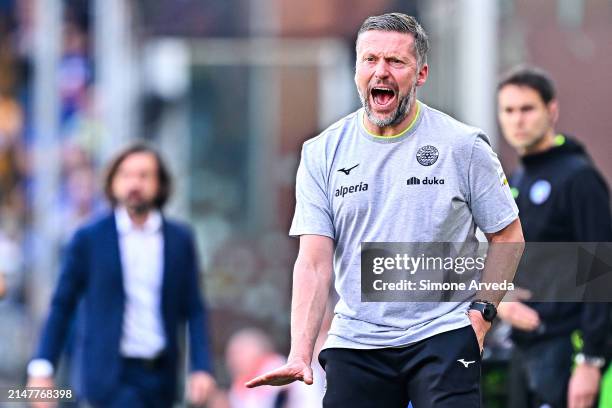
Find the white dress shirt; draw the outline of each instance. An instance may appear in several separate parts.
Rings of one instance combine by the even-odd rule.
[[[123,275],[123,284],[126,297],[124,309],[122,338],[120,344],[120,350],[122,355],[127,357],[152,358],[158,355],[165,347],[165,338],[161,312],[161,294],[163,274],[163,250],[162,217],[158,211],[151,212],[143,226],[138,226],[133,224],[125,208],[117,208],[115,213]]]

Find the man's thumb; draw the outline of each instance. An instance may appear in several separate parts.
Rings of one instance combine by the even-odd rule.
[[[313,372],[310,366],[303,369],[303,382],[308,385],[312,385],[313,383]]]

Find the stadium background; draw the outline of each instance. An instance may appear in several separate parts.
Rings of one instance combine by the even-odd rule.
[[[212,336],[220,384],[230,382],[223,360],[227,340],[237,329],[255,325],[270,334],[279,352],[287,352],[291,271],[298,244],[286,236],[294,205],[293,188],[301,143],[359,105],[353,81],[355,32],[366,16],[396,10],[417,15],[431,37],[430,78],[420,93],[420,100],[488,131],[508,173],[516,166],[516,156],[500,138],[495,119],[495,82],[501,72],[520,62],[534,63],[548,70],[558,85],[561,110],[559,128],[584,142],[609,183],[612,178],[612,125],[608,117],[612,77],[612,2],[605,0],[440,0],[418,1],[372,0],[206,0],[0,0],[0,271],[5,275],[9,293],[0,303],[0,385],[21,384],[56,277],[62,246],[80,223],[106,207],[99,187],[104,163],[121,147],[140,136],[161,149],[173,171],[177,185],[168,213],[189,222],[197,232],[206,299],[211,311]],[[499,369],[484,380],[493,405],[503,403],[503,358]]]

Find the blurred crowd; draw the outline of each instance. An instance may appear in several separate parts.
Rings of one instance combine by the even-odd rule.
[[[40,322],[31,309],[32,298],[39,296],[41,288],[32,275],[34,242],[37,234],[33,207],[35,186],[37,182],[34,166],[36,131],[34,125],[34,40],[35,0],[0,0],[0,299],[0,362],[0,386],[18,383],[25,373],[24,364],[30,357]],[[53,245],[59,255],[76,229],[93,216],[109,208],[101,190],[103,125],[97,107],[95,74],[93,66],[89,1],[68,1],[63,4],[61,54],[57,74],[57,86],[59,90],[59,130],[56,156],[60,161],[59,185],[48,213],[57,219],[52,223],[62,227],[56,229]],[[227,391],[219,391],[210,405],[221,407],[264,407],[268,403],[275,407],[309,407],[308,402],[322,392],[322,380],[319,389],[294,386],[273,391],[258,390],[245,393],[239,384],[246,378],[282,361],[284,357],[279,352],[280,342],[259,329],[247,329],[223,334],[230,339],[225,350],[226,360],[220,364],[228,368],[220,373],[228,387]],[[287,244],[270,235],[254,247],[240,238],[231,236],[211,261],[215,269],[235,269],[239,261],[246,274],[232,282],[210,281],[210,288],[232,284],[236,287],[247,285],[265,285],[260,290],[273,297],[276,290],[264,281],[248,283],[249,266],[278,272],[279,256],[268,256],[271,251]],[[276,314],[286,299],[269,302],[269,308],[259,308],[257,319]],[[59,373],[59,383],[70,381],[70,371],[65,366]],[[245,309],[254,310],[258,299],[245,296]],[[55,267],[49,275],[58,276]]]
[[[0,330],[28,336],[22,321],[28,317],[26,301],[30,287],[25,275],[31,260],[26,254],[31,253],[34,228],[32,196],[37,179],[33,170],[34,130],[32,125],[33,109],[33,27],[34,15],[33,0],[2,0],[0,4],[0,273],[4,275],[7,297],[0,305],[3,321]],[[99,159],[100,123],[96,118],[92,65],[90,55],[88,12],[76,1],[64,9],[61,58],[58,69],[57,84],[60,96],[60,130],[57,156],[61,161],[59,188],[52,199],[54,208],[48,209],[63,227],[57,231],[57,243],[65,242],[77,226],[105,205],[100,195],[98,177],[100,166]],[[21,336],[1,336],[16,342],[0,342],[0,357],[4,363],[0,367],[0,374],[13,373],[24,350],[18,346]]]

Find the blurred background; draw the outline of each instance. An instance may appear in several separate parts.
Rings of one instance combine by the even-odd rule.
[[[500,137],[496,122],[495,88],[500,72],[523,61],[544,67],[556,81],[561,107],[559,130],[575,136],[585,144],[609,183],[612,178],[612,124],[607,117],[612,86],[612,3],[608,0],[309,0],[0,0],[0,271],[5,277],[8,293],[0,303],[0,385],[21,384],[57,277],[62,247],[79,224],[107,208],[100,189],[104,165],[118,149],[139,138],[159,147],[172,169],[177,184],[168,213],[189,223],[197,233],[205,293],[211,316],[211,330],[219,383],[228,388],[232,380],[226,357],[230,337],[241,328],[261,328],[270,342],[267,347],[283,354],[288,350],[291,274],[298,243],[287,236],[294,205],[294,182],[301,144],[344,115],[360,107],[353,81],[355,34],[365,17],[394,10],[416,15],[430,35],[430,78],[420,92],[419,99],[489,133],[508,173],[517,163],[513,152]],[[484,380],[490,401],[504,401],[504,374],[502,368]]]

